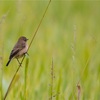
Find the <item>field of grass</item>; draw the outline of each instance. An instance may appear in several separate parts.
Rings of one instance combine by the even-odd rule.
[[[100,52],[99,54],[100,48],[100,1],[90,0],[86,1],[86,0],[80,1],[82,0],[52,0],[48,10],[37,33],[35,38],[28,52],[29,56],[26,56],[22,65],[16,76],[8,94],[6,100],[100,100]],[[17,40],[21,36],[25,36],[29,39],[28,44],[29,44],[32,38],[33,34],[34,34],[46,8],[49,0],[15,0],[17,1],[12,0],[8,0],[0,1],[0,100],[4,97],[10,83],[18,67],[18,63],[16,59],[11,62],[7,68],[6,64],[8,60],[10,52]]]

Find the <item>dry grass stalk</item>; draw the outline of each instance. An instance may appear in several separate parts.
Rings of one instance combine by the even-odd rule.
[[[77,89],[78,91],[77,96],[77,100],[80,100],[81,88],[80,84],[77,84]]]
[[[54,68],[53,64],[53,60],[52,58],[52,62],[51,71],[51,77],[50,90],[50,96],[49,100],[52,100],[53,98],[53,91],[54,85],[53,87],[54,83],[54,77],[55,79],[54,72]]]

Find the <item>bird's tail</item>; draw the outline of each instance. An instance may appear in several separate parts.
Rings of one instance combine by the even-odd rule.
[[[11,60],[10,58],[6,65],[7,66],[8,66]]]

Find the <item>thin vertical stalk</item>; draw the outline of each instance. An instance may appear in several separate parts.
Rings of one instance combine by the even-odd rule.
[[[53,64],[53,60],[52,58],[52,62],[50,74],[51,81],[50,82],[50,96],[49,100],[53,100],[53,94],[54,82],[54,76],[55,78],[54,73],[54,68]]]
[[[78,90],[77,96],[77,100],[80,100],[81,88],[79,84],[77,84],[77,92]]]
[[[24,83],[25,83],[24,86],[24,100],[28,100],[26,99],[27,95],[26,97],[27,93],[26,95],[27,85],[27,75],[28,69],[29,59],[27,57],[25,67],[25,75],[23,76],[25,76],[24,80],[25,78]]]
[[[0,83],[1,91],[1,100],[3,100],[3,88],[2,84],[3,76],[3,48],[2,51],[2,56],[0,57],[1,65],[1,75],[0,73],[1,77]]]

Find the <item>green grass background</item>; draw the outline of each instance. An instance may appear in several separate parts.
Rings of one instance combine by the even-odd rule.
[[[50,96],[50,83],[51,77],[50,73],[51,73],[52,58],[53,56],[54,70],[55,77],[54,82],[53,95],[57,95],[52,100],[77,100],[77,88],[76,86],[79,81],[81,88],[80,100],[100,100],[100,1],[91,0],[85,1],[87,0],[52,0],[52,1],[44,19],[32,44],[29,50],[29,57],[26,57],[21,68],[20,69],[13,84],[9,93],[6,100],[24,100],[25,95],[24,94],[24,88],[25,82],[24,84],[25,77],[24,72],[25,74],[25,63],[27,58],[29,61],[27,73],[26,96],[26,100],[49,100]],[[1,79],[0,86],[0,98],[5,95],[10,82],[18,66],[17,60],[13,60],[10,64],[9,67],[5,67],[8,60],[10,52],[17,40],[21,35],[25,36],[29,39],[28,44],[29,44],[42,16],[47,5],[49,1],[47,0],[15,0],[17,1],[9,0],[3,0],[5,1],[0,0],[0,81]]]

